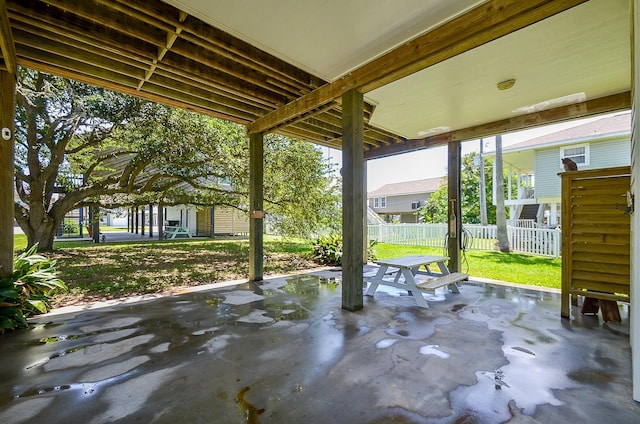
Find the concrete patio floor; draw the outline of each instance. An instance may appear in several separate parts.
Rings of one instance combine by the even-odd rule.
[[[623,323],[603,323],[599,316],[582,316],[576,308],[572,320],[560,319],[559,294],[480,283],[463,284],[460,294],[442,294],[427,297],[431,308],[419,309],[411,297],[392,288],[380,288],[374,297],[365,297],[365,309],[356,313],[341,310],[340,274],[335,269],[272,279],[258,285],[249,283],[106,308],[39,317],[32,329],[1,335],[2,368],[0,372],[0,423],[439,423],[640,423],[640,405],[632,400],[628,307],[620,305]]]

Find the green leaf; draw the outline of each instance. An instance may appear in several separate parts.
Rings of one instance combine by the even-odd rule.
[[[29,300],[28,302],[39,311],[42,313],[46,313],[48,310],[47,304],[44,301],[40,300]]]

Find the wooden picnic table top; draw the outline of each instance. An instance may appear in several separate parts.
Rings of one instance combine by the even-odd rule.
[[[390,266],[400,268],[413,268],[428,264],[434,263],[443,262],[450,258],[446,256],[417,255],[411,255],[413,256],[408,256],[389,259],[381,260],[376,260],[375,263],[385,266]]]

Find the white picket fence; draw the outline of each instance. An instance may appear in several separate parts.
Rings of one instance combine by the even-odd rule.
[[[447,224],[379,224],[377,225],[368,225],[368,237],[379,242],[394,244],[436,247],[444,247],[447,230]],[[530,228],[507,226],[510,247],[512,251],[543,256],[561,257],[561,232],[557,229]],[[464,224],[464,245],[470,250],[494,250],[497,239],[497,227],[493,225],[483,226],[475,224]]]

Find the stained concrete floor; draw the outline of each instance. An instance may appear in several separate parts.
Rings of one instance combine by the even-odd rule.
[[[365,309],[356,313],[342,311],[338,271],[324,271],[193,293],[107,308],[38,318],[32,329],[0,336],[0,423],[435,423],[639,423],[640,405],[632,400],[628,308],[621,306],[623,323],[603,323],[599,316],[582,316],[576,309],[572,320],[561,319],[558,294],[479,283],[462,285],[460,294],[439,294],[428,297],[430,309],[419,309],[412,298],[392,288],[380,288],[373,298],[365,297]]]

